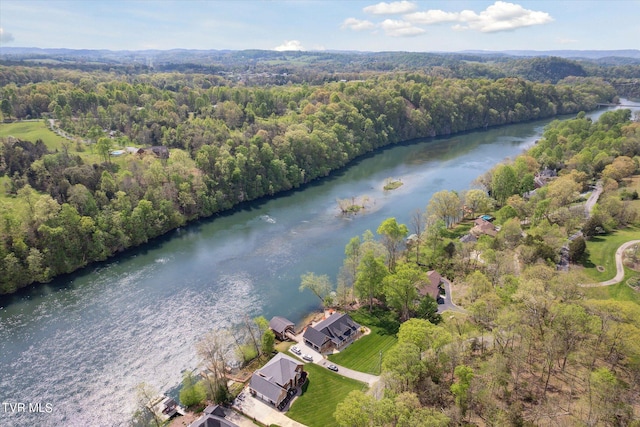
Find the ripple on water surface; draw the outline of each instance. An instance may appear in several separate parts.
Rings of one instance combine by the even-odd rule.
[[[11,325],[0,323],[0,341],[4,342],[17,327],[37,331],[27,336],[28,343],[14,360],[3,360],[0,382],[3,401],[52,403],[53,413],[0,414],[0,425],[49,425],[53,426],[124,425],[134,410],[136,385],[145,381],[160,391],[180,383],[181,371],[197,366],[194,342],[215,325],[223,325],[232,318],[240,319],[244,313],[253,312],[261,303],[253,290],[254,280],[247,274],[229,274],[195,286],[175,286],[171,294],[150,293],[147,285],[159,273],[155,270],[170,260],[150,264],[137,272],[106,280],[96,280],[85,285],[98,288],[89,293],[85,288],[82,293],[93,298],[77,299],[73,287],[63,291],[65,298],[45,299],[33,310],[33,316],[13,316]],[[51,317],[51,312],[63,312],[65,316]],[[92,321],[95,317],[108,318],[107,322]]]

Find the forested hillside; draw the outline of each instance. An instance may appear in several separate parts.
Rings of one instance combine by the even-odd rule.
[[[389,240],[403,241],[409,230],[391,218],[379,225],[377,242],[370,231],[351,240],[345,249],[346,258],[338,276],[337,303],[349,307],[354,295],[364,307],[374,305],[376,321],[399,325],[397,344],[384,351],[381,367],[385,391],[382,400],[356,390],[337,406],[335,417],[339,426],[548,426],[553,425],[640,426],[640,319],[637,271],[628,271],[625,283],[607,288],[591,288],[582,286],[595,281],[583,272],[596,269],[585,245],[585,237],[592,246],[617,234],[621,242],[639,239],[637,191],[634,198],[624,186],[632,183],[631,176],[639,172],[640,148],[640,122],[631,122],[629,109],[604,113],[596,123],[580,114],[576,119],[552,122],[539,142],[525,154],[494,168],[478,181],[480,187],[460,193],[444,190],[433,195],[423,216],[413,217],[411,227],[416,234],[402,256],[390,250]],[[424,284],[427,270],[437,270],[451,281],[446,297],[460,305],[434,317],[435,301],[428,302],[418,291]],[[459,240],[478,213],[492,212],[499,227],[493,235],[483,234],[475,240]],[[585,219],[583,193],[595,179],[602,181],[604,190],[589,219]],[[527,176],[550,167],[559,173],[533,192]],[[567,243],[572,264],[568,271],[558,271],[557,264]]]
[[[51,119],[68,134],[82,138],[48,149],[42,144],[6,139],[0,150],[0,174],[5,176],[7,198],[0,198],[0,292],[8,293],[35,281],[42,282],[156,237],[193,219],[208,216],[247,201],[297,187],[329,173],[361,155],[384,146],[411,139],[441,135],[592,109],[600,102],[610,102],[617,96],[612,86],[597,78],[567,78],[556,85],[530,82],[518,78],[488,79],[452,79],[417,73],[377,75],[364,80],[336,82],[317,86],[303,85],[247,87],[218,76],[199,74],[126,74],[118,72],[84,72],[62,69],[19,67],[0,67],[1,109],[4,119]],[[170,155],[126,155],[115,160],[109,155],[115,148],[130,146],[167,146]]]

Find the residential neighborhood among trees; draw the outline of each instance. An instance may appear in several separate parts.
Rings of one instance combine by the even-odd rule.
[[[72,66],[33,64],[18,57],[0,63],[0,108],[3,125],[26,124],[60,135],[59,143],[46,143],[42,139],[10,136],[0,138],[0,294],[11,294],[139,246],[195,220],[308,185],[379,149],[403,142],[564,115],[546,126],[543,137],[520,155],[492,167],[463,192],[441,187],[405,225],[394,216],[358,236],[348,236],[341,267],[329,275],[324,268],[299,275],[299,292],[310,292],[326,319],[305,320],[303,327],[276,315],[271,321],[244,313],[241,321],[204,334],[194,348],[202,370],[184,372],[179,399],[184,406],[201,411],[207,403],[239,405],[245,381],[254,381],[253,394],[267,401],[275,396],[274,407],[302,424],[352,426],[520,426],[551,425],[640,426],[640,294],[637,244],[628,246],[620,279],[599,278],[605,257],[612,272],[614,254],[622,244],[640,239],[640,117],[623,108],[605,112],[595,122],[584,113],[635,93],[629,79],[638,79],[638,65],[584,63],[560,58],[492,59],[468,55],[452,58],[408,53],[377,54],[376,60],[328,53],[320,67],[269,68],[259,52],[247,53],[257,59],[248,71],[238,72],[239,57],[226,55],[217,72],[205,71],[197,54],[180,67],[167,61],[156,69],[125,63],[108,68],[83,62]],[[161,425],[147,403],[158,392],[142,382],[133,424]],[[337,398],[313,416],[298,409],[328,383]],[[354,199],[337,201],[341,213],[369,214]],[[312,356],[292,350],[304,344],[324,339]],[[272,384],[286,370],[294,383]],[[313,327],[329,324],[343,318],[321,336]]]

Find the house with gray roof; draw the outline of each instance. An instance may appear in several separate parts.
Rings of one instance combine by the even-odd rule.
[[[351,319],[347,314],[334,313],[316,325],[307,327],[303,335],[304,343],[321,353],[332,351],[334,349],[341,350],[357,339],[361,334],[361,326]]]
[[[269,324],[269,328],[273,331],[275,335],[279,340],[284,341],[287,339],[287,333],[290,333],[291,335],[295,335],[295,329],[294,331],[295,324],[289,320],[283,317],[275,316],[270,320]]]
[[[289,398],[295,394],[296,387],[303,384],[306,379],[306,373],[303,369],[303,363],[283,353],[279,353],[265,365],[254,373],[250,380],[249,386],[251,394],[280,409],[285,406]]]
[[[223,408],[217,405],[210,405],[205,408],[203,416],[198,419],[189,425],[189,427],[238,427],[238,425],[226,419],[226,414]]]

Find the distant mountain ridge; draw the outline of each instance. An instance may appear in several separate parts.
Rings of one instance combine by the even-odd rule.
[[[625,49],[621,50],[549,50],[545,51],[527,50],[514,50],[496,51],[474,50],[468,50],[462,51],[459,53],[476,54],[485,54],[490,55],[503,54],[511,56],[553,56],[567,58],[572,58],[599,59],[611,57],[619,57],[640,59],[640,50],[636,49]]]
[[[125,55],[160,55],[170,53],[213,54],[223,54],[247,52],[271,52],[275,54],[291,53],[324,54],[330,55],[341,54],[377,55],[382,54],[423,54],[446,55],[485,55],[492,56],[496,55],[513,56],[552,56],[568,58],[600,59],[610,57],[619,57],[640,59],[640,49],[602,50],[547,50],[543,51],[529,50],[511,50],[497,51],[487,50],[441,51],[419,52],[405,52],[401,51],[385,52],[340,50],[312,51],[294,51],[282,52],[267,50],[251,49],[241,50],[219,49],[191,49],[185,48],[165,49],[129,50],[87,49],[16,47],[0,46],[0,55],[44,55],[97,56],[104,55],[108,56],[121,54]]]

